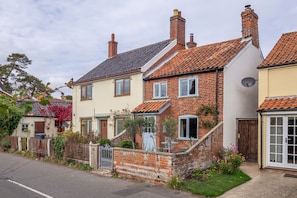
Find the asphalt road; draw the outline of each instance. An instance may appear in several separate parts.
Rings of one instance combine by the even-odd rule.
[[[56,198],[127,198],[179,198],[196,197],[188,193],[172,190],[165,187],[151,184],[136,182],[103,176],[62,166],[54,164],[42,162],[37,160],[32,160],[19,156],[0,152],[0,197],[11,198],[33,198],[37,197]]]

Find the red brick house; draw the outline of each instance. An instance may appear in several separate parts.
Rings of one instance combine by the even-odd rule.
[[[259,47],[258,24],[258,17],[254,11],[250,6],[246,6],[245,10],[241,13],[242,21],[242,36],[231,40],[200,46],[196,46],[193,35],[190,36],[190,42],[187,43],[188,48],[180,51],[173,57],[169,60],[160,64],[153,69],[147,72],[144,77],[145,85],[144,102],[136,107],[132,112],[136,115],[141,115],[147,117],[154,117],[157,129],[143,132],[154,132],[149,135],[154,141],[155,146],[144,138],[141,144],[150,150],[163,147],[165,139],[161,123],[168,117],[172,117],[177,122],[176,131],[176,144],[174,150],[179,150],[188,148],[195,142],[200,140],[210,129],[203,125],[203,121],[208,120],[208,123],[218,123],[224,120],[224,145],[237,144],[237,123],[238,119],[257,119],[257,85],[250,87],[244,87],[241,83],[242,79],[249,77],[257,78],[257,66],[261,63],[263,59],[261,51]],[[198,109],[203,110],[203,107],[205,111],[212,109],[212,113],[207,116],[204,114],[197,115]],[[185,29],[178,29],[182,32]]]

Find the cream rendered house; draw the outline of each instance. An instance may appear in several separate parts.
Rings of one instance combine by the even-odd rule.
[[[293,32],[283,34],[262,64],[258,67],[259,71],[259,106],[258,110],[259,114],[259,156],[258,156],[260,168],[271,167],[286,169],[293,169],[297,170],[297,85],[297,32]]]
[[[123,131],[124,119],[131,116],[131,112],[138,104],[142,103],[144,99],[144,95],[143,74],[152,68],[165,62],[173,56],[177,50],[185,48],[185,19],[181,17],[181,12],[174,10],[174,14],[170,19],[170,39],[122,53],[117,54],[117,44],[113,33],[108,44],[108,58],[100,64],[79,79],[74,83],[73,94],[73,131],[78,131],[83,135],[87,135],[91,133],[101,136],[103,138],[111,138],[117,135]]]

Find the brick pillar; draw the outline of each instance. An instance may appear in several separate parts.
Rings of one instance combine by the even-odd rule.
[[[94,169],[98,169],[98,158],[99,144],[94,144],[91,142],[90,141],[89,148],[89,165]]]

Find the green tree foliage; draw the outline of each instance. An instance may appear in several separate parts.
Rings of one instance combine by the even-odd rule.
[[[22,117],[22,110],[15,105],[8,97],[4,96],[0,96],[0,139],[7,135],[11,135],[13,133],[14,129],[16,129],[20,120]]]
[[[170,117],[168,119],[167,117],[163,123],[162,123],[165,130],[165,135],[167,138],[167,140],[169,152],[171,152],[171,150],[170,150],[172,146],[172,140],[173,142],[176,136],[176,128],[177,124],[176,120]]]
[[[1,65],[0,66],[0,84],[5,91],[11,94],[14,93],[19,93],[19,90],[23,90],[23,97],[26,98],[31,98],[36,95],[39,94],[44,93],[45,91],[53,93],[55,91],[47,89],[46,90],[47,86],[43,84],[41,80],[29,74],[25,71],[32,62],[25,54],[13,53],[6,58],[7,64]]]
[[[134,119],[128,118],[130,119],[126,119],[125,118],[124,127],[126,130],[128,134],[131,138],[133,141],[133,149],[135,149],[135,138],[137,133],[142,131],[142,127],[144,124],[144,119],[141,117],[135,117]]]

